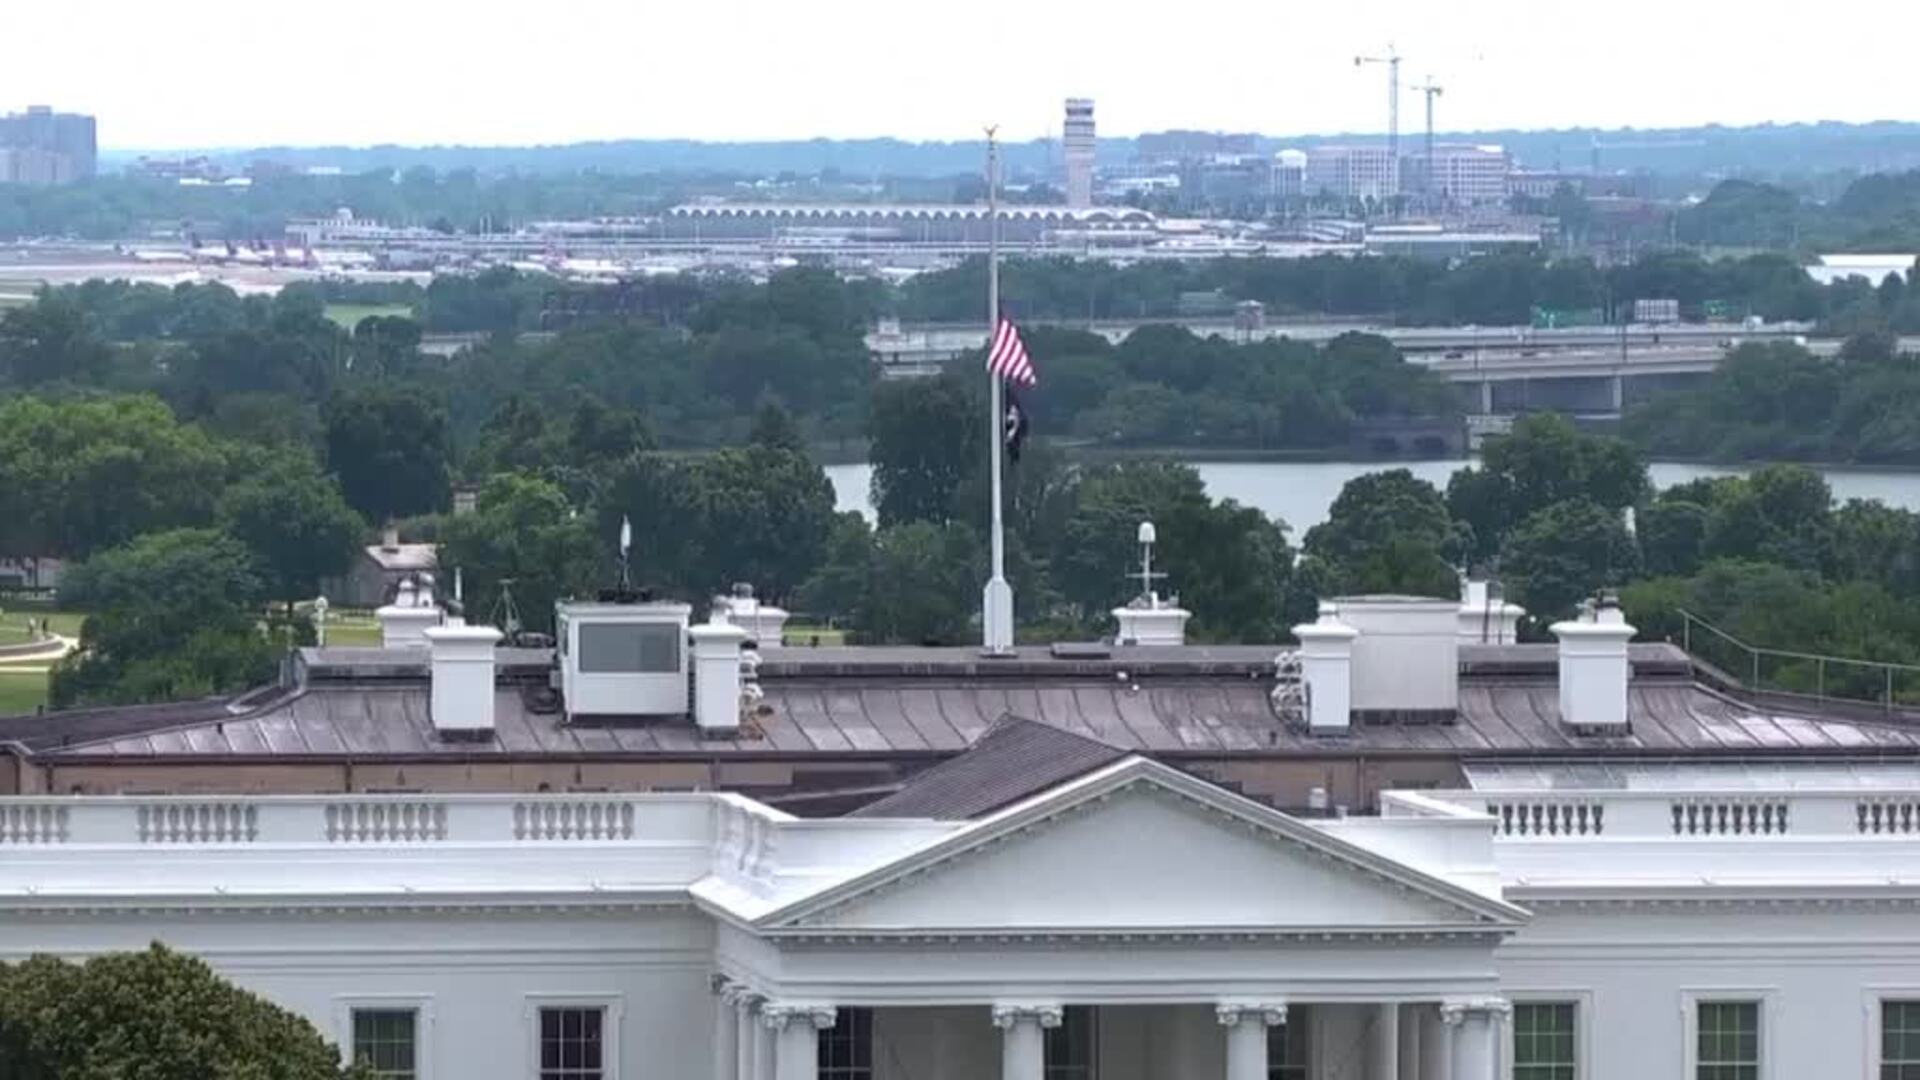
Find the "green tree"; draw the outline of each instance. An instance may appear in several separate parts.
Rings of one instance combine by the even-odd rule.
[[[943,523],[963,514],[954,504],[954,494],[987,455],[985,408],[977,392],[970,391],[957,374],[951,373],[935,378],[882,382],[875,387],[870,424],[873,506],[882,526],[919,520]]]
[[[327,465],[338,478],[348,503],[376,523],[411,514],[443,509],[448,499],[450,445],[446,410],[419,387],[367,382],[335,394],[323,408]]]
[[[1449,486],[1450,510],[1470,527],[1477,553],[1484,556],[1500,549],[1510,528],[1548,506],[1571,500],[1585,500],[1612,511],[1639,504],[1649,489],[1645,464],[1636,451],[1621,440],[1582,433],[1566,418],[1550,412],[1520,417],[1510,434],[1489,440],[1483,450],[1478,477],[1462,478],[1458,472]]]
[[[1080,479],[1074,509],[1053,541],[1048,563],[1051,580],[1080,623],[1107,629],[1108,611],[1138,592],[1125,576],[1138,565],[1137,525],[1152,520],[1159,537],[1154,564],[1168,574],[1167,586],[1193,614],[1189,635],[1201,641],[1279,641],[1300,612],[1290,596],[1293,556],[1282,525],[1230,500],[1211,501],[1191,466],[1151,462],[1135,462],[1088,469]]]
[[[591,519],[578,514],[557,484],[521,473],[499,473],[489,479],[479,492],[474,512],[445,519],[438,562],[449,571],[457,568],[476,612],[471,621],[480,621],[491,598],[498,596],[502,584],[507,582],[527,629],[551,631],[556,600],[589,593],[612,545],[599,543],[591,530]]]
[[[12,309],[0,317],[0,384],[29,388],[60,381],[84,385],[96,383],[106,374],[111,360],[110,348],[87,328],[83,309],[62,293],[43,293],[38,302]]]
[[[366,524],[345,502],[336,483],[320,473],[310,454],[300,451],[257,451],[245,454],[236,479],[222,495],[217,514],[222,528],[253,550],[268,598],[288,604],[317,595],[322,580],[346,573]]]
[[[1685,576],[1696,572],[1704,558],[1709,516],[1707,508],[1693,501],[1663,497],[1636,514],[1636,530],[1640,545],[1642,563],[1647,573],[1653,576]]]
[[[1330,508],[1328,520],[1308,531],[1301,550],[1308,561],[1318,564],[1316,580],[1321,587],[1342,594],[1389,593],[1451,597],[1459,590],[1455,562],[1463,552],[1466,541],[1438,490],[1403,468],[1362,475],[1346,483]]]
[[[1582,498],[1550,505],[1529,515],[1511,532],[1502,551],[1501,567],[1516,600],[1539,622],[1549,622],[1572,613],[1579,601],[1606,586],[1622,585],[1637,575],[1640,560],[1632,538],[1620,520],[1620,512]]]
[[[851,606],[853,623],[866,641],[934,645],[960,645],[978,636],[969,626],[979,603],[980,571],[983,560],[979,535],[964,525],[916,521],[880,530],[873,537],[863,587],[856,592]]]
[[[50,956],[37,956],[13,965],[0,964],[0,1075],[15,1080],[88,1080],[113,1076],[146,1080],[334,1080],[365,1075],[359,1070],[342,1070],[339,1052],[306,1020],[220,978],[205,962],[156,944],[141,952],[103,954],[77,964]]]
[[[815,572],[833,527],[835,494],[823,470],[800,451],[757,444],[688,458],[660,453],[635,454],[614,470],[599,510],[602,536],[613,536],[623,516],[633,524],[635,572],[646,581],[699,599],[724,591],[737,582],[750,582],[763,598],[780,602]]]
[[[0,402],[0,553],[23,557],[53,554],[79,558],[151,530],[207,523],[211,519],[224,463],[218,448],[199,429],[178,423],[166,406],[149,397],[120,397],[49,400],[28,396]]]
[[[55,705],[162,701],[237,690],[269,678],[278,652],[258,626],[265,591],[253,555],[241,541],[213,530],[183,529],[145,534],[129,544],[99,553],[64,570],[60,587],[63,601],[93,612],[82,626],[79,648],[54,668],[50,694]]]

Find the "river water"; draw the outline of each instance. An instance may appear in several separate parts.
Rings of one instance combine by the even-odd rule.
[[[1296,540],[1306,529],[1325,520],[1330,505],[1348,480],[1372,472],[1403,466],[1443,490],[1453,472],[1472,463],[1463,459],[1410,462],[1199,462],[1194,464],[1211,495],[1254,506],[1289,526]],[[1920,472],[1837,468],[1821,468],[1837,500],[1876,499],[1901,509],[1920,510]],[[868,494],[872,470],[869,464],[845,464],[826,467],[840,511],[855,510],[872,516]],[[1706,476],[1732,475],[1745,469],[1685,463],[1655,462],[1649,466],[1651,480],[1660,489]]]

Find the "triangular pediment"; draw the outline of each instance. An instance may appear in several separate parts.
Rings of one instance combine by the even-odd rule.
[[[972,827],[921,852],[767,916],[760,924],[767,929],[863,932],[1389,932],[1498,928],[1524,919],[1518,909],[1324,834],[1319,830],[1162,765],[1134,758]]]

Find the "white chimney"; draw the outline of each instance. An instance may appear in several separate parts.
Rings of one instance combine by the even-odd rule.
[[[1127,604],[1112,610],[1117,626],[1115,641],[1118,645],[1179,646],[1184,644],[1184,628],[1191,616],[1190,612],[1180,607],[1177,598],[1163,598],[1154,586],[1154,580],[1166,575],[1152,571],[1152,549],[1158,538],[1152,521],[1144,521],[1137,526],[1137,542],[1141,549],[1141,567],[1137,574],[1141,583],[1140,593]]]
[[[443,612],[435,603],[430,589],[424,589],[411,576],[400,582],[393,603],[377,608],[376,617],[381,629],[383,648],[426,648],[428,643],[423,631],[441,625]]]
[[[1459,610],[1459,640],[1466,644],[1516,644],[1519,620],[1526,614],[1524,609],[1508,602],[1498,595],[1498,589],[1486,580],[1469,578],[1463,581],[1462,598]]]
[[[430,649],[431,665],[430,716],[437,733],[451,737],[485,738],[494,731],[495,648],[502,634],[492,627],[457,624],[427,628],[422,633]]]
[[[742,697],[742,648],[749,635],[742,627],[721,620],[717,610],[707,623],[690,628],[692,663],[694,721],[701,734],[708,737],[731,736],[737,732],[740,724]]]
[[[1309,729],[1314,732],[1344,732],[1350,728],[1353,687],[1353,652],[1359,632],[1341,621],[1333,604],[1321,604],[1317,622],[1295,626],[1292,631],[1300,643],[1301,679],[1306,688]]]
[[[1414,714],[1449,722],[1457,713],[1458,691],[1459,601],[1388,595],[1341,598],[1336,601],[1340,618],[1360,633],[1353,650],[1353,709],[1362,713],[1380,714],[1403,720]]]
[[[1606,595],[1591,616],[1555,624],[1550,628],[1558,639],[1558,676],[1561,719],[1565,725],[1582,732],[1628,732],[1629,643],[1637,630],[1626,622],[1616,600]]]

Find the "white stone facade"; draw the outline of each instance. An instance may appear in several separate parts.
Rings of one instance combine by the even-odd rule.
[[[303,1015],[351,1048],[357,1010],[406,1015],[417,1078],[866,1080],[1222,1078],[1230,1080],[1500,1080],[1543,1026],[1562,1032],[1571,1070],[1524,1076],[1699,1077],[1700,1025],[1752,1025],[1753,1073],[1764,1078],[1881,1076],[1882,1021],[1920,999],[1920,949],[1911,932],[1920,895],[1920,775],[1854,781],[1699,770],[1591,788],[1476,776],[1473,790],[1389,794],[1380,817],[1303,820],[1278,813],[1161,764],[1130,757],[979,820],[797,819],[731,794],[0,799],[0,960],[42,951],[78,956],[166,941]],[[574,1071],[544,1067],[563,1044]]]

